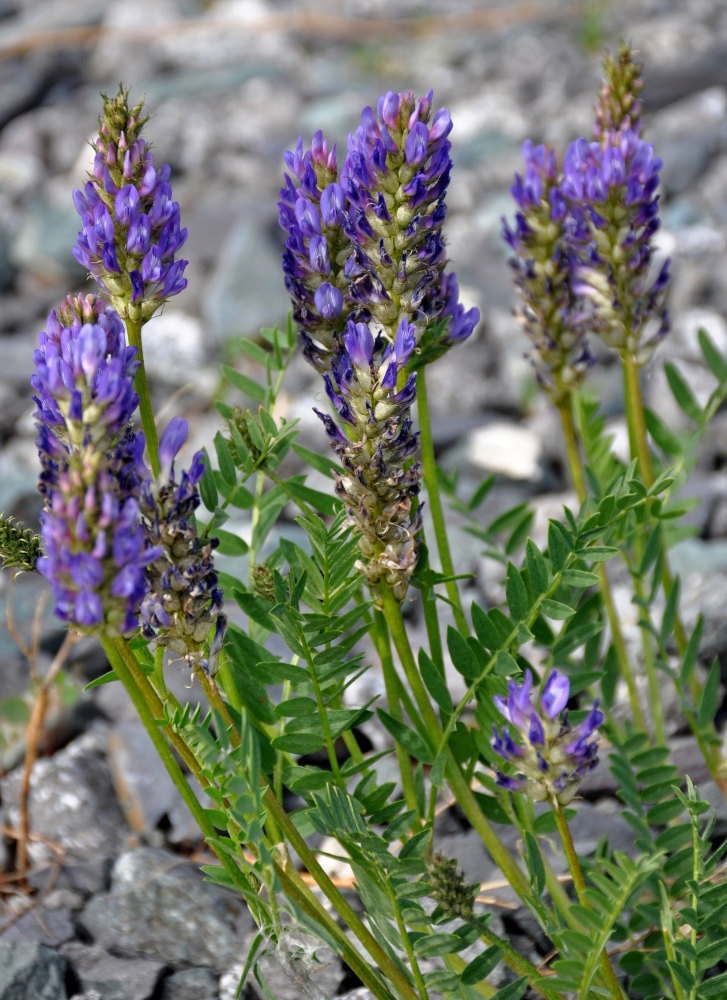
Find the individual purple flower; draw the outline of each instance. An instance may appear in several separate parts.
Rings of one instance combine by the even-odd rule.
[[[524,173],[516,175],[511,191],[517,207],[514,227],[503,220],[503,237],[513,251],[510,261],[520,301],[515,311],[534,348],[530,356],[539,383],[552,397],[556,405],[561,405],[569,393],[578,387],[592,360],[585,338],[588,315],[577,298],[574,273],[577,262],[571,234],[572,226],[554,151],[542,145],[536,146],[528,140],[523,145]]]
[[[96,153],[92,174],[82,190],[74,191],[74,203],[83,223],[73,253],[77,260],[93,275],[123,318],[143,323],[170,297],[187,287],[183,275],[187,261],[175,257],[187,239],[187,230],[181,228],[179,205],[173,200],[169,182],[170,168],[166,165],[158,167],[140,132],[147,118],[142,117],[143,102],[133,108],[128,107],[128,92],[121,88],[113,98],[104,97],[103,113],[99,119],[99,134],[95,142]]]
[[[141,605],[142,633],[150,640],[182,656],[193,666],[200,666],[214,674],[228,620],[222,612],[223,596],[213,564],[213,552],[218,543],[216,539],[199,538],[194,512],[200,503],[198,484],[204,474],[203,453],[197,451],[188,470],[175,473],[175,458],[188,437],[188,422],[181,418],[173,418],[160,439],[159,452],[160,473],[156,480],[148,479],[141,492],[140,507],[146,537],[158,555],[146,570],[147,590]]]
[[[462,342],[471,335],[480,318],[480,310],[475,307],[466,310],[459,300],[459,288],[455,273],[443,273],[440,292],[443,303],[439,319],[446,320],[446,326],[444,336],[444,344],[451,345]]]
[[[498,784],[511,790],[525,793],[535,800],[555,800],[565,805],[573,798],[582,779],[598,762],[597,752],[598,748],[597,731],[604,718],[596,702],[586,718],[575,728],[569,727],[566,709],[570,691],[569,678],[555,670],[551,671],[540,693],[539,710],[532,703],[532,672],[527,670],[521,686],[510,680],[507,699],[496,695],[493,704],[513,729],[503,726],[501,731],[494,724],[491,744],[496,753],[516,768],[514,777],[497,771]]]

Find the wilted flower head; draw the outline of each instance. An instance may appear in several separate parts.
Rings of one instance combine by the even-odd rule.
[[[140,133],[147,117],[142,117],[143,101],[133,108],[128,107],[128,91],[121,88],[113,98],[103,96],[104,108],[99,120],[99,134],[94,144],[96,150],[93,171],[83,190],[74,191],[74,203],[83,223],[73,255],[93,275],[110,298],[112,304],[124,318],[145,322],[171,296],[183,290],[187,283],[183,275],[187,261],[174,257],[187,239],[187,230],[181,228],[179,204],[172,198],[169,165],[158,166]]]
[[[177,453],[187,439],[188,423],[182,418],[173,418],[162,436],[159,449],[160,472],[157,480],[149,479],[142,490],[140,507],[148,540],[156,549],[157,556],[147,569],[148,590],[141,605],[142,633],[148,638],[213,673],[227,626],[226,617],[221,613],[223,596],[213,564],[213,552],[218,539],[202,539],[198,536],[194,512],[201,502],[197,486],[204,473],[203,453],[196,452],[188,469],[176,474],[174,464]],[[213,628],[214,632],[207,655],[204,648]]]
[[[596,702],[585,720],[575,728],[569,727],[566,713],[560,718],[567,705],[570,689],[569,678],[555,670],[551,672],[541,692],[538,711],[532,704],[532,673],[528,670],[521,686],[510,680],[507,699],[495,695],[494,705],[513,729],[503,725],[502,732],[493,724],[492,748],[502,757],[517,768],[517,776],[509,776],[497,771],[498,784],[514,791],[524,792],[536,800],[555,799],[566,805],[573,797],[581,780],[598,763],[596,731],[604,720]]]

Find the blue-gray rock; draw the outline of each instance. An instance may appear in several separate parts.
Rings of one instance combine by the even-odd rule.
[[[60,950],[67,960],[86,994],[96,991],[105,1000],[147,1000],[155,995],[156,988],[164,968],[164,963],[142,959],[121,959],[110,954],[100,947],[71,941]]]
[[[289,307],[282,276],[281,263],[282,237],[279,245],[275,244],[260,223],[241,219],[221,251],[216,270],[210,279],[204,308],[208,329],[215,343],[219,344],[232,337],[256,334],[261,326],[270,326],[284,318]]]
[[[177,971],[163,980],[158,1000],[216,1000],[218,989],[218,976],[209,969],[201,968],[194,968]]]
[[[66,959],[55,951],[37,942],[17,941],[2,939],[0,943],[0,1000],[66,1000],[67,992],[65,983],[66,973]]]
[[[32,830],[60,845],[69,859],[77,861],[96,856],[104,857],[118,853],[126,846],[129,831],[115,795],[106,757],[106,737],[101,730],[91,730],[51,757],[37,761],[32,774],[30,800],[30,821]],[[10,821],[17,822],[17,803],[20,775],[15,771],[0,783],[3,801],[8,804]],[[32,841],[29,848],[32,862],[43,863],[53,856],[42,842]]]
[[[204,881],[199,869],[165,849],[139,848],[122,855],[113,868],[111,891],[90,899],[80,916],[80,923],[96,943],[121,955],[154,959],[176,966],[204,966],[220,971],[240,960],[242,953],[242,933],[253,924],[241,900],[229,891]]]
[[[2,941],[19,941],[28,943],[32,942],[52,947],[56,947],[74,938],[76,931],[72,914],[68,909],[50,910],[44,907],[38,907],[30,910],[9,926],[2,935]]]

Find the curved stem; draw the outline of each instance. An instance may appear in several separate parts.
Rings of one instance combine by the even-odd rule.
[[[127,319],[126,322],[129,344],[137,349],[137,359],[140,363],[134,382],[136,391],[139,397],[139,408],[142,426],[145,435],[150,464],[154,477],[159,474],[159,460],[158,456],[159,446],[158,437],[150,397],[144,361],[141,331],[142,326],[141,322]]]
[[[425,375],[425,371],[422,367],[417,373],[417,401],[423,468],[423,477],[431,511],[437,548],[443,573],[449,578],[445,584],[446,592],[452,607],[458,630],[465,635],[469,634],[469,629],[459,595],[451,553],[445,525],[443,510],[437,477],[437,472]]]

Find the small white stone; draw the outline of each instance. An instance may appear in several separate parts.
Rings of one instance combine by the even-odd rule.
[[[468,435],[466,455],[471,464],[480,469],[501,474],[517,480],[532,480],[540,477],[541,446],[536,437],[529,428],[502,421],[494,421],[484,426],[477,428]]]

